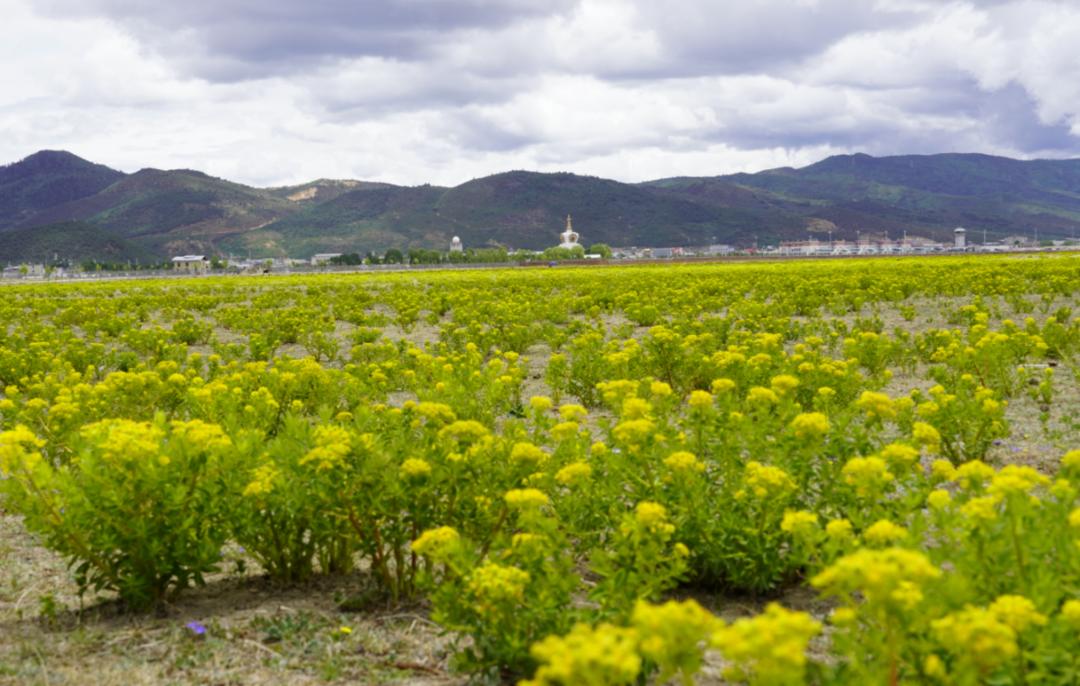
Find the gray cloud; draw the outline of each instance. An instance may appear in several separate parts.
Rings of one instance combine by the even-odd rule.
[[[116,167],[185,166],[256,183],[285,183],[321,176],[350,176],[409,183],[450,183],[510,168],[561,169],[633,180],[680,174],[711,174],[811,162],[826,154],[859,151],[882,154],[965,150],[1022,156],[1080,155],[1080,55],[1073,46],[1080,31],[1080,6],[1061,0],[486,0],[236,0],[165,2],[134,0],[0,0],[7,22],[0,29],[0,64],[7,65],[11,82],[0,95],[0,161],[14,160],[38,148],[70,147]]]
[[[136,0],[43,0],[38,7],[54,16],[103,16],[124,26],[149,46],[176,60],[197,75],[214,80],[228,81],[290,73],[338,58],[377,56],[416,60],[431,55],[432,49],[460,31],[491,30],[531,17],[545,16],[571,8],[576,0],[315,0],[307,3],[294,0],[187,0],[183,2],[140,2]]]

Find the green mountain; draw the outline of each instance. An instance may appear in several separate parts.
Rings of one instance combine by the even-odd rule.
[[[856,231],[898,233],[902,231],[945,239],[956,226],[988,231],[988,235],[1031,234],[1036,227],[1041,235],[1071,236],[1080,226],[1080,160],[1045,160],[1023,161],[977,154],[912,155],[876,158],[863,154],[835,156],[801,169],[785,168],[705,179],[695,178],[666,179],[648,183],[680,195],[707,194],[713,185],[728,195],[732,186],[754,193],[757,198],[802,219],[804,228],[816,219],[832,222],[837,228],[837,236],[853,236]],[[784,224],[781,233],[791,233],[791,224]]]
[[[104,166],[91,163],[67,152],[61,151],[41,151],[16,163],[0,167],[0,230],[16,225],[47,208],[94,195],[124,177],[123,173]]]
[[[306,256],[319,252],[360,252],[413,247],[444,248],[455,234],[468,246],[498,245],[538,249],[554,244],[568,214],[572,214],[583,243],[604,242],[612,245],[689,246],[714,243],[761,244],[805,237],[809,231],[832,231],[835,238],[854,237],[857,232],[903,232],[946,240],[957,225],[995,237],[1011,234],[1072,237],[1080,227],[1080,160],[1018,160],[974,154],[873,157],[861,154],[835,156],[801,169],[786,168],[714,177],[679,177],[634,184],[566,173],[546,174],[516,171],[479,178],[452,188],[322,179],[295,186],[258,189],[189,170],[144,170],[127,175],[62,152],[45,151],[0,169],[0,261],[35,259],[50,255],[73,258],[124,254],[162,258],[186,252]]]
[[[19,262],[51,262],[64,257],[77,259],[119,263],[133,261],[145,263],[161,261],[162,257],[158,252],[111,233],[108,229],[84,222],[64,222],[37,227],[15,229],[2,233],[3,252],[16,255]]]

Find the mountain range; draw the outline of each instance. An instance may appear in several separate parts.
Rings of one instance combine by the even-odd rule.
[[[854,238],[858,232],[948,239],[954,226],[965,226],[973,237],[1039,233],[1040,237],[1073,237],[1080,228],[1080,160],[1018,160],[975,153],[875,157],[863,154],[833,156],[807,167],[708,177],[677,177],[632,184],[568,173],[505,172],[450,187],[408,186],[351,180],[318,180],[296,186],[258,189],[191,170],[144,169],[128,175],[63,151],[42,151],[0,169],[0,262],[54,259],[153,260],[184,253],[306,257],[317,252],[363,252],[412,247],[445,249],[454,234],[468,247],[495,246],[538,249],[556,244],[567,213],[572,215],[583,242],[640,247],[765,244],[831,231],[833,238]]]

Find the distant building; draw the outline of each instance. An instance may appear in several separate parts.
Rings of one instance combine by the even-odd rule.
[[[1001,239],[1001,243],[1009,247],[1029,247],[1035,244],[1031,236],[1021,235],[1010,235]]]
[[[343,253],[320,253],[312,256],[310,260],[311,266],[324,266],[330,263],[335,258],[341,257]]]
[[[203,273],[207,271],[210,265],[209,260],[203,255],[185,255],[173,257],[171,261],[174,269],[191,273]]]
[[[705,251],[707,255],[729,255],[735,252],[734,246],[725,244],[708,245]]]
[[[561,242],[559,248],[572,249],[580,246],[579,241],[580,235],[573,230],[571,215],[568,214],[566,218],[566,226],[564,232],[560,234]]]
[[[450,252],[455,253],[463,253],[463,245],[461,240],[459,236],[453,236],[451,241],[450,248]]]
[[[963,250],[966,246],[966,229],[962,227],[958,227],[953,230],[954,236],[954,248],[958,250]]]

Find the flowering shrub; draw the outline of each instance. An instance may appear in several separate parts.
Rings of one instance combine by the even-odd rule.
[[[59,464],[40,453],[44,443],[22,425],[0,435],[0,469],[7,477],[2,483],[7,500],[24,514],[27,527],[71,561],[80,590],[114,589],[131,607],[148,607],[165,601],[170,592],[204,580],[204,574],[216,570],[227,534],[226,475],[233,466],[233,444],[218,426],[196,420],[168,422],[160,416],[151,423],[112,418],[86,425],[72,441],[72,454]]]
[[[748,683],[1068,683],[1080,648],[1080,455],[1069,401],[1076,393],[1080,322],[1073,314],[1078,274],[1072,257],[1016,260],[946,257],[929,261],[667,266],[620,269],[297,277],[294,281],[225,279],[162,283],[10,286],[0,307],[0,470],[4,509],[21,515],[43,543],[69,558],[81,588],[116,591],[131,607],[151,607],[218,569],[222,545],[233,540],[271,578],[303,584],[316,574],[365,574],[387,603],[427,600],[434,619],[457,637],[454,664],[478,677],[553,683],[611,684],[694,679],[713,650],[727,680]],[[833,605],[827,619],[772,606],[728,625],[675,593],[770,594],[804,583]],[[1008,464],[1020,444],[1063,453],[1061,464]],[[1038,423],[1024,422],[1024,406],[1038,413]]]

